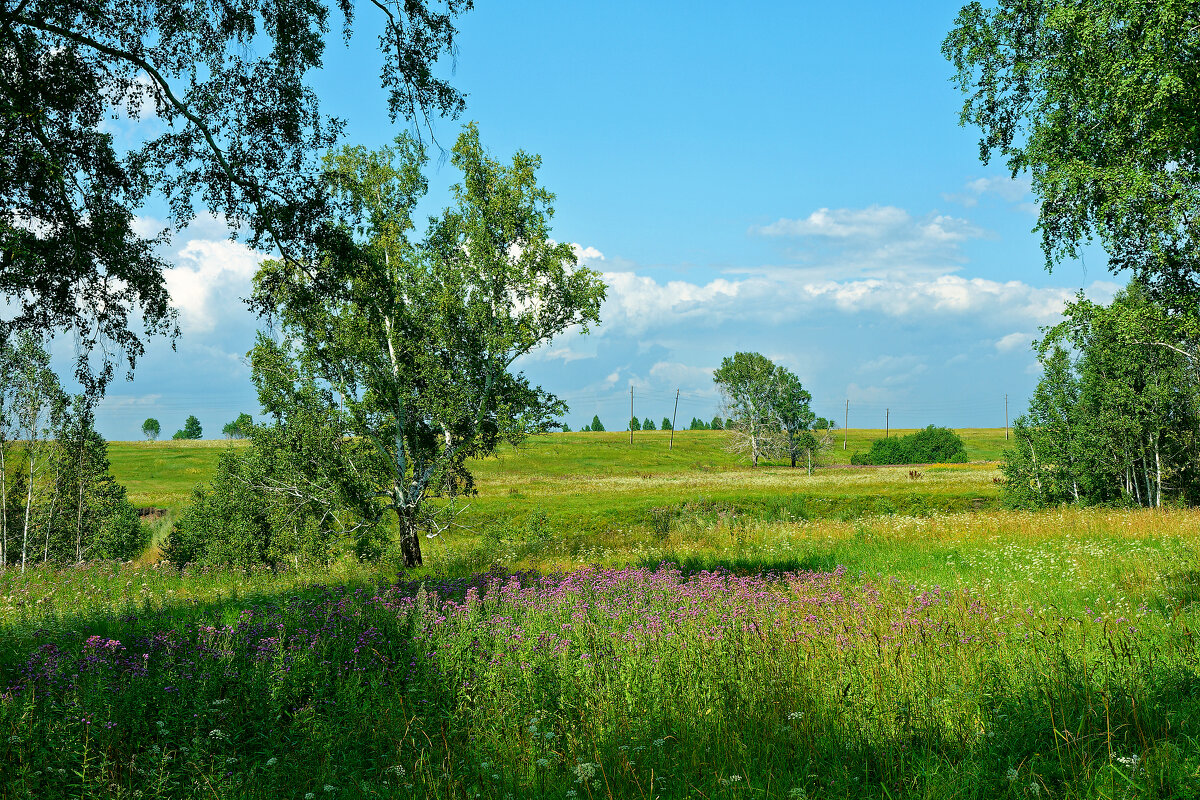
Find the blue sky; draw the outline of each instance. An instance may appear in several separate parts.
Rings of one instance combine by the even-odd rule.
[[[1006,393],[1013,417],[1022,410],[1039,374],[1028,344],[1079,288],[1104,301],[1119,285],[1098,251],[1047,274],[1033,227],[1037,212],[1026,178],[1010,179],[1002,164],[980,164],[976,132],[957,126],[961,101],[939,48],[960,3],[629,3],[574,4],[514,1],[482,4],[461,19],[458,57],[443,69],[469,97],[462,120],[436,122],[433,134],[448,148],[465,120],[475,120],[492,155],[506,160],[518,148],[543,156],[542,183],[557,195],[554,238],[575,243],[584,263],[603,273],[610,288],[601,326],[585,337],[572,331],[517,364],[535,381],[568,400],[575,429],[598,414],[610,430],[624,428],[633,385],[639,418],[668,416],[678,388],[682,422],[720,412],[710,374],[725,355],[753,349],[793,369],[813,396],[814,410],[841,423],[849,399],[851,427],[882,427],[889,408],[892,426],[1002,426]],[[141,420],[154,415],[168,436],[193,412],[211,437],[240,412],[258,410],[244,357],[257,323],[241,304],[259,256],[226,238],[219,220],[201,219],[178,235],[167,253],[175,266],[167,276],[184,328],[175,351],[162,341],[152,344],[133,381],[114,383],[99,412],[99,430],[110,439],[139,439]],[[348,120],[347,141],[378,147],[398,133],[385,114],[370,8],[360,8],[358,31],[347,48],[334,36],[323,71],[312,78],[327,111]],[[442,207],[455,170],[433,164],[428,213]]]

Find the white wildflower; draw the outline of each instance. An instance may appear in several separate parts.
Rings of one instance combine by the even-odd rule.
[[[1136,772],[1141,758],[1136,754],[1128,756],[1119,756],[1116,760],[1122,765],[1131,770]]]
[[[1014,782],[1018,779],[1019,775],[1018,771],[1015,768],[1011,767],[1007,769],[1006,777],[1009,782]]]
[[[267,760],[266,765],[267,767],[273,766],[278,763],[277,757],[272,757]]]

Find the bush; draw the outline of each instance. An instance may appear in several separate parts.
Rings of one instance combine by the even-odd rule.
[[[935,463],[965,463],[967,459],[964,443],[956,433],[949,429],[931,425],[908,436],[875,440],[867,453],[854,453],[850,463],[858,465],[889,465]]]

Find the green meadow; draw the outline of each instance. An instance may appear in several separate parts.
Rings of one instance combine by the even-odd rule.
[[[752,469],[724,450],[718,432],[664,433],[550,434],[476,465],[479,494],[456,502],[447,532],[424,541],[427,566],[418,570],[340,560],[322,571],[180,571],[153,559],[0,572],[0,797],[335,798],[1187,798],[1200,796],[1200,512],[1188,509],[1057,508],[1034,512],[1001,508],[996,460],[1004,447],[1003,429],[961,432],[976,464],[852,469],[842,465],[880,431],[849,432],[849,444],[813,475],[776,463]],[[159,535],[228,443],[112,443],[112,468],[138,505],[169,509]]]

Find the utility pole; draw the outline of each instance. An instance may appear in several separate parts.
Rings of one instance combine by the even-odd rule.
[[[677,394],[673,411],[671,429],[669,450],[673,450],[673,438],[676,422],[676,418],[680,391],[677,387]]]
[[[1009,439],[1009,422],[1008,399],[1008,395],[1006,392],[1005,397],[1005,425],[1006,441],[1010,440]]]
[[[890,438],[890,408],[885,409],[885,438]]]
[[[633,436],[632,421],[634,417],[634,388],[631,384],[630,389],[630,408],[629,435],[629,439],[631,446],[633,443]]]
[[[844,451],[847,449],[848,425],[848,408],[849,402],[847,398],[846,403],[845,410],[844,437],[843,447]]]

